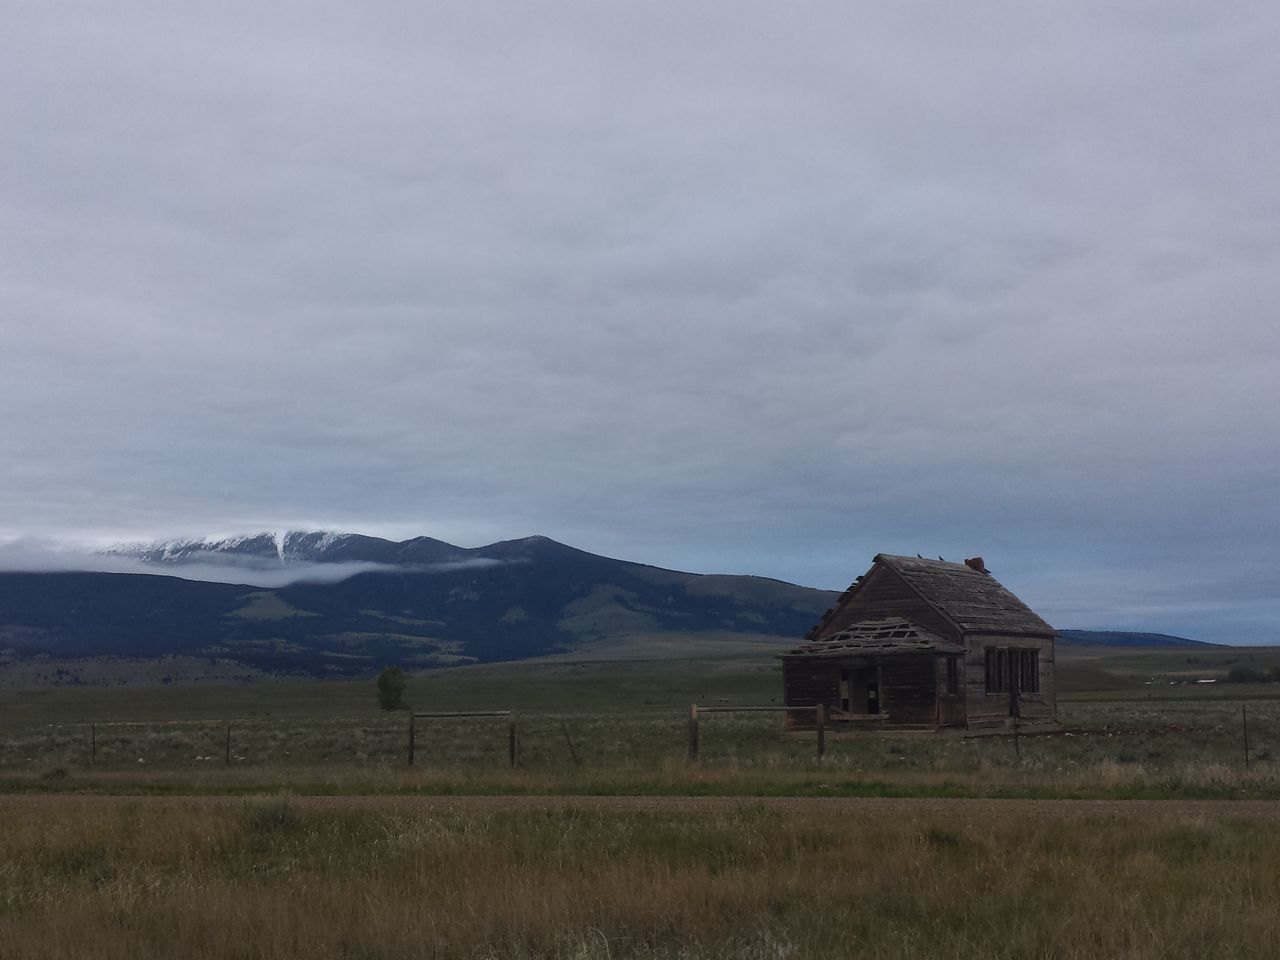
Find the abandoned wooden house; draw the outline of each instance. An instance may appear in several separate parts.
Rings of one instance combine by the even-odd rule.
[[[805,637],[805,643],[782,657],[785,707],[823,707],[827,726],[890,729],[959,729],[994,732],[1020,726],[1055,726],[1054,630],[992,576],[978,557],[962,564],[881,554]],[[786,711],[788,727],[811,727],[816,723],[815,710]]]

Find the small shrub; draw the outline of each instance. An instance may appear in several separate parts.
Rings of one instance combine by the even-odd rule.
[[[1247,665],[1235,665],[1229,670],[1225,681],[1231,683],[1266,683],[1273,679],[1272,675]]]
[[[972,845],[964,837],[950,830],[932,827],[925,831],[923,837],[926,844],[932,847],[940,849],[956,849]]]
[[[393,665],[385,668],[379,673],[377,680],[377,695],[380,706],[386,711],[400,709],[403,705],[403,696],[406,684],[405,672],[399,667]]]
[[[243,821],[246,832],[252,835],[261,837],[291,835],[298,832],[302,825],[302,817],[297,808],[286,800],[281,799],[263,803],[246,804],[244,811]]]

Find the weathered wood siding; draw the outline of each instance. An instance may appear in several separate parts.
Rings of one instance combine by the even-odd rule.
[[[937,719],[936,657],[931,656],[903,656],[885,657],[880,660],[880,684],[881,712],[887,714],[887,723],[891,725],[934,726]]]
[[[946,657],[939,657],[936,661],[936,687],[938,692],[937,721],[940,726],[964,726],[967,719],[965,687],[965,673],[964,658],[956,656],[958,677],[957,678],[956,693],[952,695],[946,693]]]
[[[1020,636],[972,635],[967,638],[963,671],[968,724],[1008,720],[1010,713],[1010,696],[1007,692],[988,693],[986,689],[985,652],[988,647],[1038,651],[1040,690],[1038,694],[1023,693],[1020,697],[1020,714],[1023,720],[1056,720],[1056,676],[1054,658],[1054,645],[1052,639]]]
[[[801,661],[783,660],[784,706],[811,706],[822,704],[831,707],[839,703],[840,666],[830,661]],[[788,728],[811,728],[817,721],[812,713],[793,714],[789,712],[784,715]]]
[[[887,567],[875,566],[866,576],[844,608],[839,610],[822,631],[823,636],[835,633],[856,622],[894,617],[904,617],[948,640],[959,642],[960,636],[956,628],[935,610],[899,576]]]

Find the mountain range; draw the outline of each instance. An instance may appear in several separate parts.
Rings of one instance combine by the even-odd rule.
[[[387,662],[423,668],[462,662],[513,659],[577,650],[596,642],[672,633],[799,637],[832,602],[837,594],[759,577],[691,574],[597,556],[539,536],[466,549],[426,537],[399,542],[348,534],[288,532],[231,538],[120,545],[105,552],[110,559],[132,558],[156,573],[42,572],[0,574],[0,650],[62,657],[182,655],[229,659],[266,671],[327,675],[365,672]],[[211,566],[249,582],[231,583],[186,578],[193,569],[204,578]],[[252,582],[284,568],[299,579],[267,589]],[[340,580],[330,580],[332,567],[344,571]]]
[[[123,544],[104,551],[105,558],[144,572],[0,572],[0,654],[63,658],[184,656],[234,661],[265,672],[337,675],[366,673],[390,662],[413,668],[574,652],[603,644],[622,646],[655,637],[677,636],[694,646],[712,637],[775,638],[779,648],[804,634],[839,594],[754,576],[692,574],[598,556],[537,535],[468,549],[423,536],[399,542],[353,534],[289,531],[238,537]],[[1180,644],[1182,638],[1115,634],[1100,642]],[[1088,631],[1071,631],[1065,642],[1092,642]]]
[[[1213,647],[1217,644],[1160,633],[1121,631],[1059,630],[1057,643],[1072,646],[1139,647],[1181,647],[1200,646]]]

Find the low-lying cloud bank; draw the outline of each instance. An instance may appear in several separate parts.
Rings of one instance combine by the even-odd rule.
[[[300,582],[336,583],[364,573],[391,572],[441,573],[459,569],[490,567],[505,562],[497,559],[479,558],[428,565],[400,565],[369,562],[315,562],[293,561],[283,566],[263,558],[224,556],[209,562],[155,563],[132,557],[96,552],[78,544],[24,538],[0,542],[0,572],[95,572],[167,576],[190,580],[245,585],[273,589]]]

